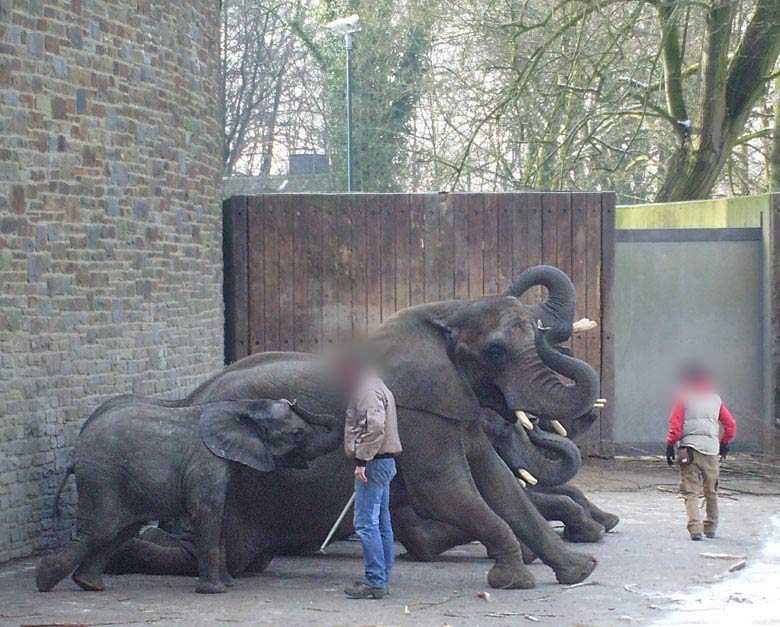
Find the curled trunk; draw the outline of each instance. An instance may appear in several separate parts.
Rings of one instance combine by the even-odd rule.
[[[536,349],[543,363],[552,370],[572,380],[573,384],[563,384],[555,377],[547,377],[541,382],[544,389],[536,391],[544,397],[544,410],[542,414],[548,419],[564,420],[576,416],[584,415],[590,411],[598,397],[600,383],[598,375],[588,363],[558,351],[550,345],[547,331],[541,329],[536,335]]]
[[[527,432],[519,427],[516,432],[529,441],[525,453],[528,469],[538,480],[538,486],[543,487],[558,486],[571,480],[578,472],[582,463],[581,453],[575,443],[568,438],[547,432],[541,429],[537,428]]]
[[[541,320],[544,326],[549,328],[549,340],[552,345],[567,341],[571,337],[575,312],[576,294],[574,286],[570,279],[564,272],[552,266],[541,265],[529,268],[520,274],[508,291],[508,295],[519,298],[527,291],[533,287],[540,285],[544,286],[548,292],[548,298],[540,304],[528,305],[526,307],[533,320]]]

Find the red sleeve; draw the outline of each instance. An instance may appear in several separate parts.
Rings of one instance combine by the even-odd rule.
[[[721,438],[721,442],[728,443],[736,436],[736,423],[734,419],[725,404],[721,404],[719,415],[719,420],[723,427],[723,432]]]
[[[667,439],[667,444],[672,446],[678,442],[682,437],[685,410],[683,402],[679,399],[675,401],[669,420],[669,431]]]

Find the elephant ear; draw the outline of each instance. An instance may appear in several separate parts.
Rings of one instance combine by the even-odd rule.
[[[374,339],[383,345],[381,376],[394,396],[397,406],[432,413],[459,422],[467,422],[478,419],[481,408],[476,396],[461,376],[451,359],[449,349],[453,340],[450,329],[434,315],[430,315],[427,306],[418,306],[388,320],[376,334]]]
[[[221,458],[237,462],[262,472],[271,472],[275,467],[275,462],[269,446],[263,439],[261,434],[254,422],[244,413],[221,408],[210,408],[203,411],[199,419],[199,433],[203,442],[212,453]]]

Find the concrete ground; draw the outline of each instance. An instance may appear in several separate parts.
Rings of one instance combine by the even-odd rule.
[[[677,473],[659,459],[592,460],[577,481],[600,506],[621,516],[621,524],[600,543],[568,546],[597,556],[600,564],[585,585],[570,587],[558,585],[551,570],[538,562],[530,567],[539,584],[536,589],[524,591],[490,590],[485,578],[490,565],[481,546],[473,544],[450,551],[437,563],[397,562],[391,596],[381,601],[346,600],[341,589],[360,574],[359,543],[341,542],[330,547],[327,555],[276,559],[262,575],[239,580],[235,588],[223,595],[207,596],[194,594],[194,579],[145,576],[109,576],[107,592],[85,593],[68,580],[46,595],[35,591],[32,559],[4,565],[0,570],[0,625],[77,627],[105,625],[209,625],[406,626],[410,625],[495,626],[531,624],[579,627],[619,625],[647,625],[674,616],[679,594],[702,589],[742,574],[726,572],[742,557],[747,558],[747,574],[770,533],[770,517],[780,509],[780,481],[751,461],[733,461],[725,467],[744,471],[722,473],[721,525],[718,538],[695,544],[687,539],[682,501],[675,493]],[[706,557],[701,553],[724,554],[729,558]],[[733,602],[746,602],[743,594]]]

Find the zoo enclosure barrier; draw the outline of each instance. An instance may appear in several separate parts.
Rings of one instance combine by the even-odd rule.
[[[612,402],[614,385],[612,280],[614,268],[615,194],[592,192],[513,192],[509,193],[341,194],[273,194],[231,197],[223,202],[224,236],[225,355],[228,363],[255,352],[280,350],[317,352],[327,345],[365,336],[397,310],[421,303],[504,293],[518,273],[535,264],[555,265],[571,276],[577,290],[577,316],[599,320],[598,329],[573,338],[574,353],[590,362],[601,375],[602,396],[611,401],[583,443],[588,452],[610,453],[613,436]],[[541,297],[541,290],[524,298],[530,302]]]

